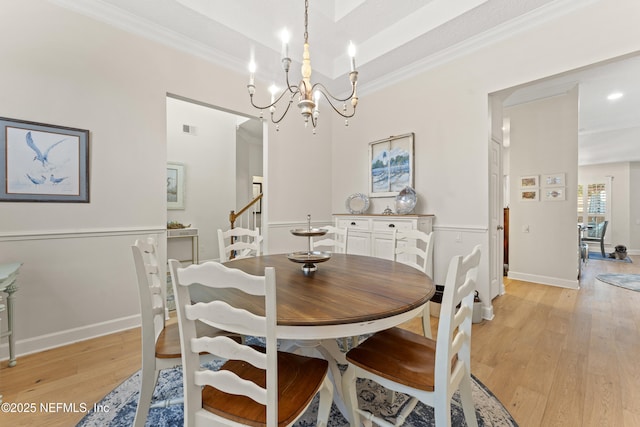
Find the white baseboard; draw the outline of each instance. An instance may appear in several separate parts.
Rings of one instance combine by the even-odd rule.
[[[532,274],[509,271],[507,276],[512,279],[541,284],[554,286],[571,289],[579,289],[579,282],[577,277],[575,281],[571,280],[563,279],[552,277],[543,276]]]
[[[19,357],[86,340],[138,327],[141,325],[141,316],[135,315],[109,321],[63,331],[22,340],[17,340],[15,352],[19,364]],[[0,360],[8,360],[9,356],[9,350],[7,341],[3,339],[4,343],[0,347]]]
[[[486,320],[493,320],[494,316],[493,305],[488,306],[488,307],[483,305],[482,310],[482,318]]]

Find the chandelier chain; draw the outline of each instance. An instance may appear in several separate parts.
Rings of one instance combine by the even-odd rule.
[[[251,62],[249,68],[250,74],[247,88],[249,93],[251,105],[260,110],[269,110],[271,119],[276,126],[276,131],[279,130],[278,124],[284,119],[294,102],[295,96],[299,97],[297,103],[306,125],[310,121],[314,132],[318,122],[320,98],[324,99],[333,111],[344,118],[349,119],[355,115],[358,99],[356,92],[358,73],[355,66],[355,49],[351,43],[348,50],[351,58],[351,70],[348,75],[351,88],[350,94],[343,99],[332,95],[324,84],[317,82],[312,84],[311,77],[311,68],[308,39],[308,16],[309,0],[305,0],[304,31],[304,47],[301,73],[303,78],[298,85],[291,84],[289,73],[291,62],[288,47],[288,36],[283,37],[282,64],[285,74],[286,88],[278,95],[279,90],[273,85],[271,91],[271,102],[264,106],[257,105],[254,101],[255,85],[255,64]],[[287,98],[284,109],[276,108],[283,98]],[[350,110],[346,105],[350,100]],[[345,119],[345,126],[348,126],[348,120]],[[338,105],[342,104],[341,110]]]
[[[305,16],[304,29],[305,27],[304,36],[304,42],[307,43],[308,43],[308,9],[309,1],[307,0],[305,0]]]

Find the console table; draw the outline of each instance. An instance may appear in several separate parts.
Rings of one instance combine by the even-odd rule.
[[[14,324],[14,304],[15,294],[18,289],[16,278],[17,275],[22,263],[18,262],[7,264],[0,264],[0,292],[7,293],[7,331],[0,334],[0,338],[9,336],[9,367],[16,366],[15,347]]]
[[[191,259],[183,259],[179,262],[190,262],[194,264],[199,264],[199,255],[198,232],[198,228],[186,228],[184,229],[168,229],[167,234],[167,239],[190,238],[191,240]]]

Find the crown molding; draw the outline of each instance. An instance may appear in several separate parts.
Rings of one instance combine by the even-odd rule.
[[[516,34],[524,32],[544,23],[583,8],[601,0],[585,0],[578,2],[574,0],[559,0],[543,6],[455,45],[419,60],[377,79],[363,83],[358,81],[360,95],[372,93],[399,82],[405,80],[488,46],[506,39]]]
[[[65,8],[120,29],[157,42],[208,61],[227,69],[246,73],[246,61],[213,49],[193,39],[157,25],[150,21],[130,13],[99,0],[47,0],[53,4]]]
[[[407,79],[512,36],[518,34],[572,12],[586,7],[601,0],[558,0],[545,5],[476,36],[373,80],[357,82],[360,95],[372,93]],[[230,70],[241,73],[246,73],[246,61],[220,52],[192,39],[157,25],[149,21],[110,5],[100,0],[47,0],[51,3],[87,16],[121,29],[141,36],[203,59]]]

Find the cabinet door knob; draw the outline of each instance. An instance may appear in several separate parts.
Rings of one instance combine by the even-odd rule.
[[[502,230],[505,228],[501,225],[498,225],[497,228],[497,230]]]
[[[356,222],[351,222],[351,224],[349,225],[355,226],[356,224]]]
[[[389,224],[388,227],[391,228],[395,228],[395,225],[393,224]]]

